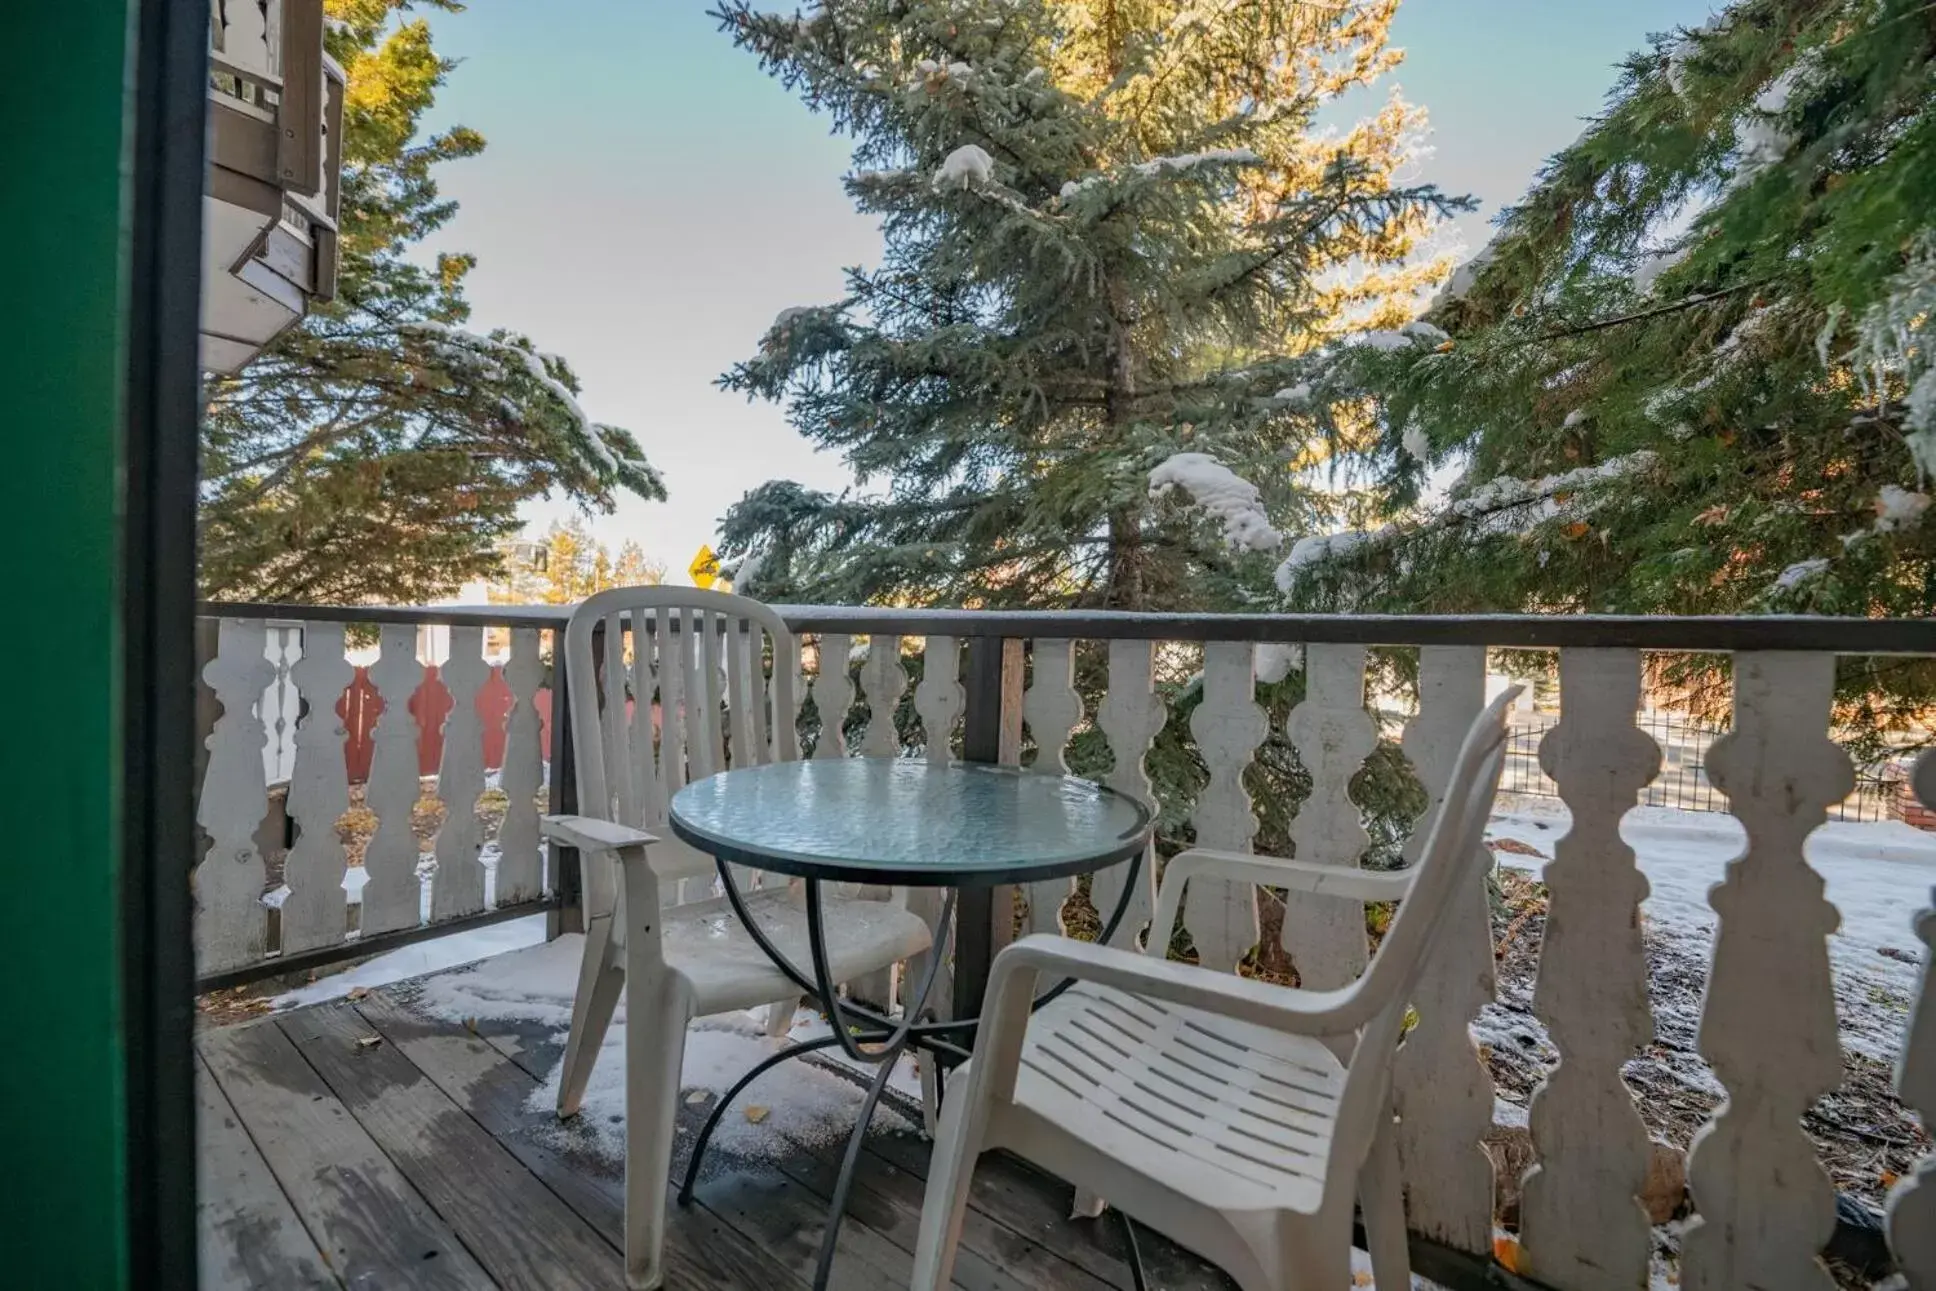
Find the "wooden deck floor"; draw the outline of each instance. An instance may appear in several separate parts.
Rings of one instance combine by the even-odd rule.
[[[203,1287],[620,1288],[621,1180],[617,1164],[558,1135],[554,1118],[530,1103],[560,1055],[550,1030],[481,1020],[474,1030],[418,1012],[406,982],[362,997],[205,1033],[197,1040],[201,1151],[200,1232]],[[667,1287],[727,1291],[788,1291],[809,1285],[841,1145],[819,1148],[789,1140],[773,1159],[739,1160],[715,1146],[694,1206],[671,1208]],[[956,1277],[968,1291],[1094,1291],[1132,1286],[1116,1221],[1070,1221],[1071,1188],[1009,1158],[990,1154],[979,1169]],[[843,1291],[893,1291],[907,1285],[927,1162],[927,1143],[911,1133],[880,1132],[872,1136],[841,1233],[833,1285]],[[1140,1241],[1153,1286],[1188,1291],[1232,1288],[1225,1275],[1145,1230]],[[683,1140],[690,1142],[707,1107],[682,1104]]]

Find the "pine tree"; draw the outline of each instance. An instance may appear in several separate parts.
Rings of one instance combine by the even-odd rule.
[[[479,336],[459,329],[469,312],[462,290],[474,258],[446,252],[427,267],[414,249],[453,217],[457,205],[439,196],[435,167],[482,151],[483,137],[461,125],[424,138],[419,126],[453,65],[434,52],[427,21],[403,16],[414,7],[459,12],[453,0],[328,0],[330,52],[346,70],[339,295],[281,338],[240,376],[212,383],[203,436],[200,579],[206,596],[289,601],[424,601],[498,569],[498,542],[516,531],[518,504],[556,489],[581,505],[610,511],[620,490],[662,499],[664,487],[627,430],[591,423],[577,403],[578,383],[568,364],[511,332]]]
[[[612,568],[612,586],[627,587],[663,584],[668,570],[663,562],[646,558],[641,547],[634,541],[628,540],[620,546]]]
[[[663,563],[648,560],[636,542],[628,541],[622,544],[616,557],[590,534],[583,521],[574,515],[566,523],[552,522],[541,540],[501,540],[496,551],[504,574],[486,589],[490,604],[574,604],[595,593],[615,587],[662,584],[666,572]]]
[[[1628,60],[1604,112],[1576,143],[1552,159],[1479,258],[1459,271],[1427,316],[1448,334],[1441,344],[1342,354],[1316,386],[1317,399],[1380,396],[1363,462],[1380,475],[1391,507],[1416,504],[1428,467],[1462,460],[1467,473],[1448,499],[1369,536],[1303,543],[1282,573],[1293,604],[1321,608],[1707,613],[1782,611],[1921,617],[1936,611],[1936,526],[1924,524],[1924,481],[1936,464],[1936,367],[1929,328],[1936,297],[1936,10],[1918,0],[1744,0],[1701,29],[1665,34]]]
[[[1435,218],[1460,204],[1396,178],[1422,117],[1396,94],[1366,122],[1334,139],[1313,129],[1317,110],[1343,92],[1376,81],[1398,58],[1385,42],[1396,0],[1290,5],[1262,0],[829,0],[803,15],[779,17],[731,0],[716,15],[734,40],[857,143],[847,189],[862,211],[881,218],[887,253],[879,268],[850,270],[844,299],[782,312],[754,356],[721,378],[725,389],[788,403],[792,423],[814,443],[841,452],[868,491],[834,498],[783,480],[758,488],[729,512],[721,555],[758,560],[747,590],[783,599],[1181,608],[1220,602],[1269,570],[1275,529],[1238,526],[1232,547],[1188,509],[1149,496],[1151,468],[1187,450],[1276,466],[1256,479],[1267,502],[1305,527],[1330,518],[1339,500],[1305,485],[1299,470],[1333,438],[1300,393],[1317,346],[1347,327],[1399,321],[1398,302],[1432,280],[1433,266],[1415,254]]]

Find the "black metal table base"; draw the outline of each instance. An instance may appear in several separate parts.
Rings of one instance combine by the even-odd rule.
[[[831,1034],[787,1045],[754,1066],[719,1098],[709,1113],[692,1150],[678,1195],[680,1205],[690,1204],[707,1147],[726,1110],[761,1074],[792,1058],[839,1046],[851,1059],[877,1065],[838,1170],[812,1285],[818,1291],[828,1287],[840,1229],[869,1127],[897,1063],[905,1053],[925,1050],[957,1064],[970,1058],[963,1043],[946,1037],[974,1030],[979,1018],[934,1021],[927,1005],[949,950],[956,893],[949,889],[938,921],[939,931],[929,951],[929,963],[913,1001],[904,1006],[900,1020],[841,998],[827,951],[820,881],[805,879],[807,920],[813,975],[810,979],[760,930],[724,861],[718,867],[725,893],[741,923],[765,955],[804,993],[817,1001],[830,1022]],[[1101,936],[1105,943],[1114,935],[1131,904],[1141,866],[1141,856],[1132,859],[1122,895]],[[1147,1285],[1133,1229],[1126,1227],[1129,1261],[1138,1291]],[[1038,1010],[1070,988],[1074,979],[1065,979],[1031,1003]]]

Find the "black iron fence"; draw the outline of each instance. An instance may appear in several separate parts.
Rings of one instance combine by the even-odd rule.
[[[1658,777],[1643,793],[1643,805],[1707,812],[1727,812],[1727,796],[1707,777],[1706,762],[1713,743],[1728,732],[1724,724],[1701,721],[1684,714],[1646,709],[1635,724],[1662,748],[1662,764]],[[1559,722],[1559,714],[1536,712],[1516,715],[1510,732],[1507,760],[1501,784],[1502,792],[1531,798],[1558,800],[1557,787],[1539,765],[1538,751],[1541,740]],[[1901,775],[1892,762],[1858,766],[1856,789],[1829,814],[1832,821],[1867,822],[1891,819]]]

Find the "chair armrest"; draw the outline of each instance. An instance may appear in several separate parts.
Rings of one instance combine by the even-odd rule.
[[[1011,997],[1003,991],[1018,975],[1078,979],[1268,1027],[1318,1038],[1353,1034],[1375,1013],[1378,1001],[1368,999],[1358,983],[1331,991],[1313,991],[1258,981],[1233,974],[1141,955],[1130,951],[1049,934],[1035,934],[1016,941],[999,954],[991,972],[989,996],[999,1000]],[[1018,989],[1012,998],[1027,999]],[[1025,980],[1018,985],[1037,986]]]
[[[1165,864],[1149,944],[1150,954],[1158,955],[1167,948],[1187,883],[1193,878],[1208,877],[1260,886],[1283,888],[1297,892],[1365,901],[1399,901],[1409,893],[1413,876],[1411,870],[1380,872],[1303,861],[1208,849],[1192,849],[1178,854]]]
[[[543,837],[585,851],[608,852],[630,847],[644,846],[660,841],[656,835],[634,828],[588,816],[576,815],[548,815],[541,818],[540,832]]]
[[[1374,871],[1281,858],[1205,849],[1190,849],[1169,860],[1165,872],[1166,883],[1174,874],[1181,881],[1200,874],[1315,894],[1370,901],[1400,901],[1408,894],[1413,878],[1412,870]]]

